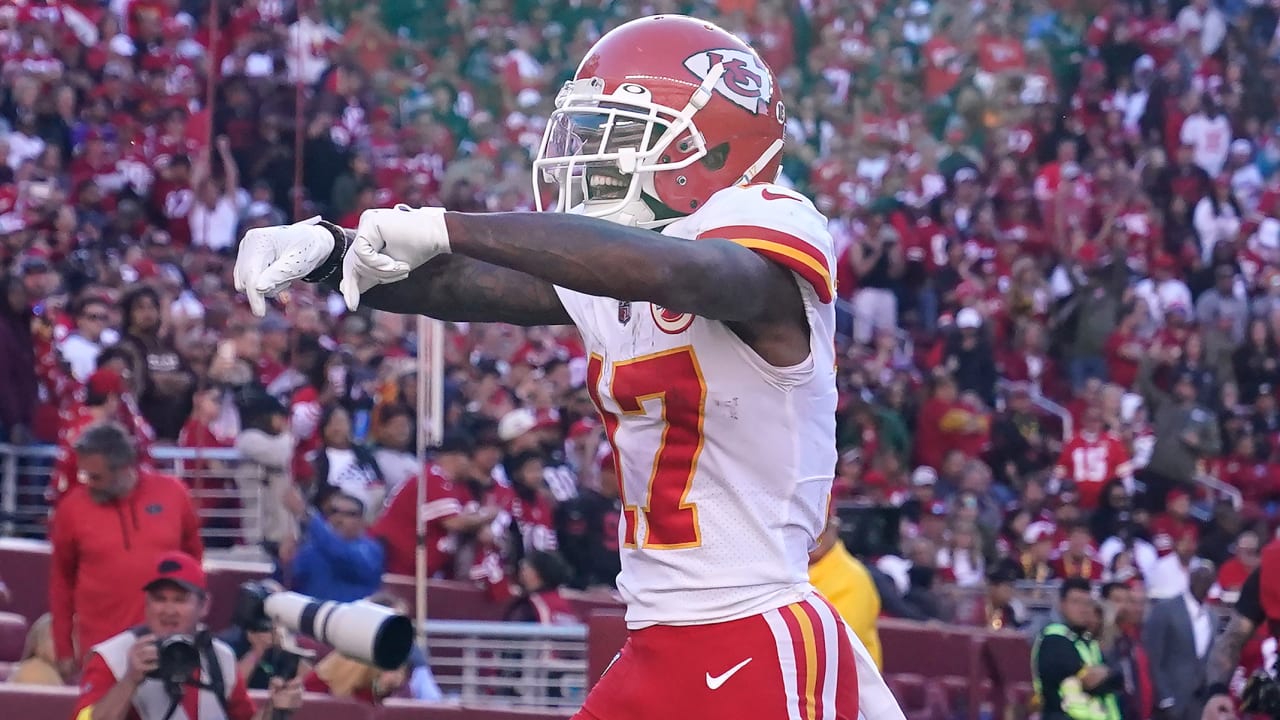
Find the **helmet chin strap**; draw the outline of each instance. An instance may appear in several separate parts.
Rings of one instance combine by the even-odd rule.
[[[782,150],[784,146],[784,142],[781,138],[773,142],[759,158],[746,169],[735,185],[744,185],[750,183],[760,171],[778,155]],[[771,178],[767,181],[772,182],[777,178]]]

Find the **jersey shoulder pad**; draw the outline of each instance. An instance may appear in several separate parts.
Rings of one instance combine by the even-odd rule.
[[[834,243],[828,229],[828,221],[809,199],[794,190],[773,184],[754,184],[728,188],[713,195],[702,209],[688,219],[697,221],[693,227],[695,239],[717,238],[731,241],[753,250],[762,256],[791,270],[812,287],[821,303],[830,303],[834,296]]]

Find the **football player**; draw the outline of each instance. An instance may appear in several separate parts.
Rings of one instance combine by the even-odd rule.
[[[627,603],[628,642],[589,695],[578,717],[587,720],[646,720],[682,717],[775,720],[853,720],[860,712],[873,719],[903,717],[863,647],[807,580],[807,554],[824,528],[836,462],[833,249],[825,219],[808,199],[777,184],[786,118],[774,74],[747,44],[709,22],[681,16],[653,16],[623,24],[597,41],[558,96],[532,171],[541,209],[545,191],[556,212],[472,215],[404,206],[366,211],[353,231],[314,219],[289,226],[250,230],[241,244],[234,277],[258,315],[265,311],[265,299],[299,279],[339,286],[348,303],[448,320],[577,325],[589,352],[588,387],[604,421],[622,481],[620,591]]]

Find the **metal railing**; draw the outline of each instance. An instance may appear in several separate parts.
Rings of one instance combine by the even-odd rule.
[[[429,664],[444,695],[459,700],[465,705],[490,705],[572,709],[581,706],[586,690],[587,655],[586,646],[587,631],[584,625],[541,625],[533,623],[518,623],[429,620],[425,629],[430,657]]]
[[[151,456],[156,469],[184,480],[190,488],[202,522],[201,536],[207,544],[224,547],[238,544],[244,514],[234,476],[241,459],[237,450],[218,448],[191,448],[159,445],[151,447]],[[0,444],[0,535],[45,538],[49,509],[46,494],[58,449],[51,445],[19,446]]]

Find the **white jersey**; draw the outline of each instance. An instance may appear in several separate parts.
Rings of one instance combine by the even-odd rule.
[[[808,592],[808,553],[825,524],[836,462],[833,249],[826,218],[807,199],[782,186],[758,184],[720,190],[697,212],[666,227],[663,234],[685,239],[720,238],[737,242],[792,270],[801,290],[810,329],[810,355],[799,365],[777,368],[766,363],[723,322],[674,312],[643,302],[623,302],[557,288],[561,301],[582,333],[589,355],[587,384],[604,418],[619,466],[624,510],[619,527],[622,569],[617,584],[627,604],[627,621],[632,630],[655,624],[704,624],[742,618],[796,602]]]

